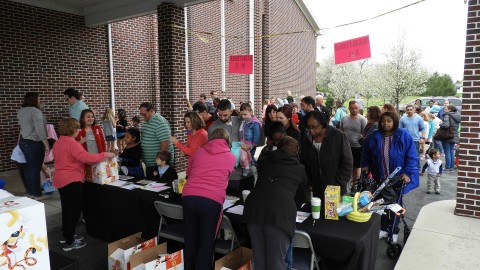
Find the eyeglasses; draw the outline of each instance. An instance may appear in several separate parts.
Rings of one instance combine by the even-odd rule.
[[[322,126],[321,124],[314,126],[306,127],[306,131],[309,132],[313,130],[315,130]]]

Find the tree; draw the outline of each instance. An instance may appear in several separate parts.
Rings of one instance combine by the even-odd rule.
[[[398,39],[397,43],[392,45],[392,48],[385,53],[385,62],[377,65],[375,69],[375,78],[372,83],[380,95],[384,97],[385,100],[389,101],[397,106],[397,110],[401,100],[407,96],[425,92],[425,85],[428,79],[428,73],[426,69],[421,66],[421,55],[416,51],[408,47],[404,37]]]
[[[456,92],[456,88],[450,76],[446,74],[440,75],[436,72],[428,79],[426,86],[426,90],[424,94],[426,96],[455,96]]]
[[[357,91],[359,83],[358,83],[360,75],[359,69],[356,63],[351,62],[333,66],[330,81],[328,84],[328,88],[330,88],[333,95],[338,98],[343,102],[355,95]]]
[[[327,87],[331,79],[332,71],[334,64],[334,55],[332,54],[325,59],[320,63],[317,63],[316,78],[316,88],[317,92],[328,93],[326,94],[331,94],[331,90]]]

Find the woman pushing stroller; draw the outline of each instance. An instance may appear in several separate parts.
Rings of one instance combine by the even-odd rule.
[[[393,112],[384,112],[380,117],[378,130],[375,131],[368,137],[363,146],[362,161],[362,170],[365,172],[371,172],[374,179],[384,179],[398,167],[403,168],[396,174],[401,177],[406,185],[402,192],[399,196],[403,195],[419,186],[418,153],[412,138],[408,131],[399,127],[399,119],[397,114]],[[382,216],[380,238],[388,237],[388,230],[391,220],[395,220],[393,211],[386,211],[387,213]],[[397,221],[393,226],[393,242],[397,242],[399,230]]]

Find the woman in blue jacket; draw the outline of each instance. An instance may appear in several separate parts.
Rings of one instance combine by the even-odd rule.
[[[419,186],[418,155],[415,145],[411,136],[407,130],[399,127],[399,119],[396,113],[392,112],[384,112],[380,117],[378,130],[374,131],[363,145],[362,162],[362,170],[371,172],[374,179],[379,180],[385,180],[388,175],[398,167],[402,167],[399,173],[398,173],[407,184],[402,193],[405,194]],[[381,238],[387,236],[387,228],[392,212],[388,211],[389,215],[382,215],[382,225],[380,233]],[[393,240],[396,242],[399,230],[398,223],[394,225],[394,233]]]

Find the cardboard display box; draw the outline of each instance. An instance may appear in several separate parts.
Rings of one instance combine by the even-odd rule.
[[[161,244],[143,251],[139,253],[135,254],[134,254],[130,257],[130,261],[131,269],[134,270],[145,270],[145,264],[154,260],[158,258],[158,255],[163,254],[167,254],[167,244],[166,242]]]
[[[12,196],[0,198],[0,269],[35,269],[50,270],[50,263],[45,215],[44,204],[34,200],[24,197],[17,197]]]
[[[156,237],[149,240],[145,240],[141,238],[141,231],[135,234],[124,238],[109,244],[108,247],[108,269],[113,270],[130,270],[130,257],[134,254],[139,253],[155,246],[157,241]]]
[[[228,254],[221,258],[215,262],[214,270],[225,270],[229,269],[234,270],[250,270],[254,269],[253,262],[253,254],[251,249],[241,247]]]
[[[87,165],[87,170],[90,169],[91,173],[87,173],[86,181],[90,181],[94,183],[101,184],[106,184],[115,181],[119,179],[119,175],[118,158],[114,156],[114,158],[106,160],[96,164],[90,166],[90,168]]]

